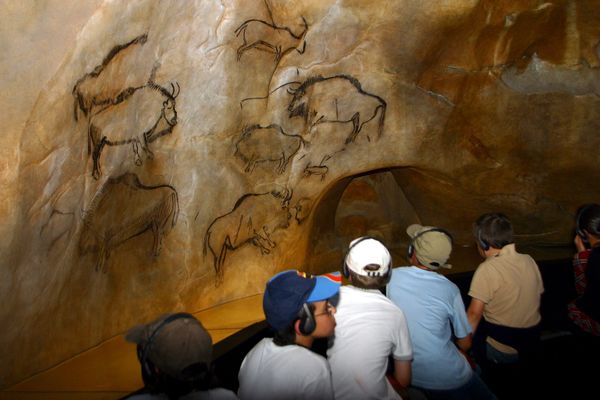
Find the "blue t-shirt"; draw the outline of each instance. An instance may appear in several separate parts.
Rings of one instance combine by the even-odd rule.
[[[412,385],[432,390],[450,390],[464,385],[471,377],[473,372],[468,362],[452,341],[452,328],[457,339],[466,337],[471,331],[459,289],[456,285],[440,274],[412,266],[395,268],[386,291],[387,295],[405,314],[413,346]]]

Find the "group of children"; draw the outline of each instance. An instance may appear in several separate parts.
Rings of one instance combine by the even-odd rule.
[[[194,335],[205,345],[211,341],[200,323],[188,314],[173,314],[131,331],[127,339],[138,344],[138,354],[149,393],[137,395],[136,399],[313,399],[496,399],[495,395],[478,375],[478,364],[526,362],[536,348],[540,332],[540,299],[544,288],[538,267],[532,257],[516,252],[511,221],[501,213],[483,214],[474,224],[474,234],[479,252],[485,259],[474,273],[469,292],[472,301],[466,309],[457,286],[437,271],[441,268],[448,268],[453,242],[450,232],[438,227],[412,225],[406,228],[410,241],[408,252],[409,266],[393,268],[390,252],[381,241],[372,237],[361,237],[351,242],[344,257],[342,271],[349,284],[343,285],[339,271],[315,277],[296,270],[281,271],[267,282],[263,300],[265,318],[273,331],[273,337],[264,338],[246,355],[238,372],[239,388],[237,394],[225,389],[215,388],[210,371],[210,354],[193,350]],[[581,208],[578,214],[576,247],[584,247],[575,258],[584,282],[580,298],[569,305],[569,313],[576,326],[592,334],[598,334],[598,300],[588,291],[599,285],[600,205],[592,204]],[[326,357],[310,350],[315,340],[328,338]],[[188,335],[169,334],[176,326],[187,328]],[[160,341],[169,342],[177,350],[160,350]],[[186,374],[174,377],[170,370]],[[173,385],[183,379],[187,384]]]

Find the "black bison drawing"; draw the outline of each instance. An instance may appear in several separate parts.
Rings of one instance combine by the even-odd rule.
[[[147,186],[143,185],[135,174],[127,173],[119,177],[108,179],[106,184],[93,201],[89,209],[84,214],[82,231],[79,243],[80,254],[84,255],[90,252],[97,253],[96,271],[107,272],[106,264],[112,250],[121,244],[149,230],[153,233],[152,252],[155,258],[160,254],[163,237],[170,232],[177,222],[179,208],[177,191],[171,186],[167,185]]]
[[[304,39],[308,29],[308,25],[303,17],[304,29],[300,34],[296,35],[287,27],[280,27],[270,23],[256,19],[250,19],[241,24],[235,31],[236,36],[242,35],[243,42],[237,50],[237,59],[240,60],[244,52],[254,48],[258,50],[274,54],[276,64],[285,55],[291,51],[295,50],[302,55],[306,47],[306,42]],[[300,50],[300,42],[303,42],[302,48]]]
[[[139,152],[140,146],[149,158],[153,158],[153,154],[147,145],[160,137],[170,133],[177,123],[176,98],[179,93],[179,86],[171,84],[172,88],[171,92],[156,84],[150,83],[136,90],[133,94],[125,100],[117,104],[106,108],[91,117],[88,132],[88,156],[91,152],[93,163],[92,176],[97,180],[101,174],[100,158],[104,145],[113,146],[131,144],[134,156],[135,165],[142,165],[142,160]]]
[[[74,98],[74,117],[77,121],[80,110],[86,117],[92,114],[95,107],[103,108],[109,105],[119,103],[128,97],[138,88],[145,85],[148,79],[148,74],[141,72],[139,62],[135,53],[147,40],[147,35],[143,34],[124,44],[115,46],[105,57],[100,65],[96,66],[92,72],[86,74],[76,82],[72,90],[72,94]]]
[[[217,278],[217,285],[222,281],[223,267],[228,251],[233,251],[247,244],[252,244],[260,249],[261,254],[270,254],[270,249],[276,246],[270,235],[277,230],[286,229],[292,216],[289,210],[289,202],[292,196],[290,191],[286,190],[281,192],[275,191],[263,193],[252,193],[246,194],[239,198],[231,211],[216,218],[207,229],[204,240],[204,256],[210,250],[213,257],[214,268]]]
[[[276,172],[280,174],[284,172],[290,160],[305,143],[302,137],[298,135],[292,135],[285,133],[279,125],[272,124],[265,127],[258,125],[253,125],[245,128],[236,144],[236,148],[235,155],[245,162],[245,172],[252,172],[257,164],[263,162],[277,162]]]
[[[303,117],[309,131],[316,125],[324,123],[345,123],[352,122],[352,130],[344,143],[348,144],[353,142],[365,124],[374,119],[379,112],[378,129],[378,137],[382,136],[387,104],[381,97],[368,93],[363,90],[359,81],[351,76],[342,75],[327,77],[317,76],[309,78],[299,85],[298,89],[287,89],[293,97],[288,106],[289,117]]]

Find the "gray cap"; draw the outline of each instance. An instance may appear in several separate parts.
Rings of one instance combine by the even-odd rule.
[[[159,370],[172,377],[180,379],[186,379],[190,377],[182,372],[189,366],[200,363],[210,364],[212,357],[212,339],[201,323],[192,315],[185,313],[178,314],[166,314],[147,324],[138,325],[130,329],[124,338],[128,341],[141,345],[146,358],[154,364]]]

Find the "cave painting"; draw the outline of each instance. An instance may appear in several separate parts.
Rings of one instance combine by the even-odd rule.
[[[288,190],[260,193],[247,193],[239,198],[231,211],[214,219],[207,229],[204,239],[204,255],[207,255],[208,251],[212,254],[214,267],[217,279],[216,284],[221,284],[223,277],[223,267],[228,251],[234,251],[243,246],[251,244],[259,249],[262,255],[268,254],[276,245],[271,236],[276,231],[288,228],[291,217],[289,202],[292,196],[292,192]]]
[[[337,75],[329,77],[315,76],[309,78],[294,89],[287,90],[293,96],[288,106],[289,117],[304,117],[308,133],[316,125],[324,123],[345,123],[352,122],[352,130],[346,139],[345,144],[353,143],[364,125],[379,115],[377,132],[377,139],[382,135],[387,104],[381,97],[365,92],[357,79],[347,75]],[[370,142],[370,135],[366,137]]]
[[[91,252],[96,254],[96,271],[107,272],[107,264],[111,251],[123,243],[150,230],[153,234],[152,253],[154,257],[158,257],[161,251],[163,237],[171,231],[176,224],[179,211],[178,194],[174,187],[166,185],[147,186],[141,183],[137,175],[131,173],[127,173],[115,178],[109,178],[104,186],[93,200],[88,210],[84,212],[83,226],[79,243],[80,254],[84,255]]]
[[[72,91],[74,99],[74,118],[78,122],[80,111],[87,119],[88,153],[93,159],[92,175],[96,180],[101,176],[100,158],[104,145],[113,146],[131,144],[133,152],[135,165],[141,165],[140,147],[150,159],[154,155],[147,145],[160,137],[171,133],[177,122],[175,100],[180,91],[179,84],[171,84],[170,91],[153,81],[158,65],[148,65],[144,63],[141,51],[148,39],[147,34],[143,34],[126,43],[113,47],[98,66],[91,72],[84,75],[75,84]]]
[[[303,16],[304,30],[299,34],[294,34],[290,28],[277,26],[275,23],[271,23],[258,19],[249,19],[242,23],[235,31],[235,35],[242,38],[243,43],[237,48],[237,60],[240,60],[245,52],[254,49],[273,54],[276,64],[280,61],[282,57],[295,49],[300,55],[304,53],[306,46],[305,36],[308,30],[308,26]]]
[[[258,163],[263,163],[267,162],[276,163],[275,170],[278,174],[282,174],[285,170],[290,160],[305,143],[302,137],[298,135],[287,134],[279,125],[274,124],[264,127],[257,124],[245,128],[236,144],[235,156],[241,159],[245,164],[244,172],[251,173]]]
[[[91,152],[93,163],[92,176],[97,180],[101,174],[100,158],[104,145],[113,146],[131,144],[134,157],[134,163],[139,166],[142,162],[139,150],[143,149],[148,158],[153,158],[153,153],[149,148],[148,144],[165,135],[171,133],[177,122],[176,99],[179,93],[179,86],[171,85],[171,92],[155,83],[151,82],[146,85],[136,89],[124,100],[115,105],[108,106],[91,117],[88,130],[88,156]]]
[[[139,72],[139,68],[136,69],[137,74],[131,73],[128,69],[135,66],[127,63],[135,63],[137,52],[147,41],[147,34],[143,34],[124,44],[115,46],[105,57],[100,65],[96,66],[92,72],[86,74],[77,81],[72,90],[72,94],[74,98],[74,119],[78,120],[80,110],[86,117],[93,114],[93,109],[97,107],[103,108],[111,104],[119,103],[129,92],[137,87],[142,86],[147,82],[147,76]]]

